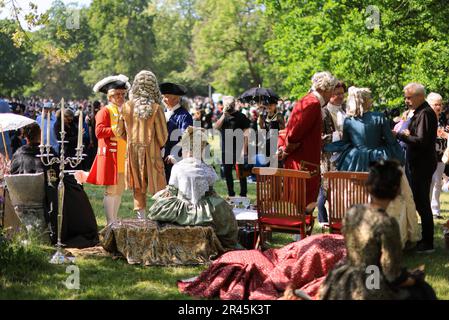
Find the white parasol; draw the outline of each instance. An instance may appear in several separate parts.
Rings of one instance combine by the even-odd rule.
[[[25,126],[35,122],[35,120],[19,115],[12,113],[0,113],[0,131],[2,135],[2,138],[6,156],[6,160],[9,160],[9,157],[6,145],[4,134],[5,131],[17,130]]]

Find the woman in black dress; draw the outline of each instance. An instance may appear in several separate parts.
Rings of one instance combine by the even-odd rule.
[[[78,184],[73,175],[66,175],[64,179],[65,192],[62,228],[61,233],[61,241],[66,247],[83,248],[94,246],[98,243],[98,228],[93,210],[88,198],[82,186]],[[49,212],[52,207],[51,213],[46,218],[51,224],[51,239],[52,243],[56,243],[57,239],[57,225],[58,199],[57,188],[59,181],[59,170],[57,165],[50,167],[45,167],[37,156],[40,154],[39,146],[40,142],[40,128],[37,122],[24,127],[24,134],[27,144],[18,149],[14,155],[11,164],[11,174],[25,174],[45,172],[45,180],[46,195],[45,212]]]

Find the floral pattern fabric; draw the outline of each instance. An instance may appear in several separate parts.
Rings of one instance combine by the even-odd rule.
[[[100,238],[101,244],[106,251],[123,256],[127,260],[129,264],[139,264],[147,266],[192,265],[210,264],[211,260],[224,251],[212,228],[199,226],[193,227],[183,227],[170,224],[162,224],[149,220],[126,219],[117,221],[109,225],[100,232]]]
[[[318,292],[319,285],[330,270],[339,262],[343,260],[346,255],[344,240],[342,235],[324,234],[308,237],[303,240],[295,242],[278,249],[270,249],[264,252],[257,250],[245,250],[231,251],[224,254],[207,269],[196,278],[192,280],[178,281],[178,287],[181,292],[197,297],[210,298],[219,298],[225,300],[241,300],[245,299],[256,300],[272,300],[280,298],[289,284],[301,289],[310,295],[315,297]]]

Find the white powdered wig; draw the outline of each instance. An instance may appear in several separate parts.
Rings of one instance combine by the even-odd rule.
[[[127,81],[129,81],[129,78],[124,75],[120,74],[121,75],[114,76],[110,76],[105,78],[100,81],[94,86],[93,91],[96,93],[98,93],[101,88],[107,84],[113,82],[117,81],[121,81],[125,83],[128,90],[131,88],[131,84]]]
[[[371,90],[368,88],[358,88],[353,86],[348,89],[348,93],[347,108],[346,112],[348,116],[357,117],[362,116],[365,112],[369,111],[370,106],[365,107],[366,101],[371,98]]]
[[[145,70],[141,70],[135,77],[130,92],[130,100],[134,105],[134,115],[138,118],[142,119],[146,119],[150,118],[153,114],[153,103],[161,104],[162,98],[159,87],[157,79],[153,72]]]
[[[327,71],[323,71],[325,72],[319,72],[314,74],[312,78],[312,90],[316,90],[329,91],[333,90],[337,84],[338,80],[329,72]]]
[[[432,92],[428,94],[426,101],[431,105],[435,102],[442,102],[443,100],[442,96],[440,94],[433,92]]]
[[[425,96],[426,95],[426,91],[425,86],[419,83],[411,82],[413,83],[410,83],[405,86],[403,91],[405,92],[409,92],[410,91],[415,94],[421,94]]]

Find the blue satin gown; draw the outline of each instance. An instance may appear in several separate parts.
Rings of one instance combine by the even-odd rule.
[[[376,112],[368,112],[359,117],[349,117],[345,119],[343,131],[343,139],[325,146],[324,151],[329,152],[339,152],[340,154],[336,162],[338,171],[348,171],[365,172],[369,171],[370,162],[381,160],[388,160],[397,159],[403,166],[404,162],[404,152],[392,133],[388,119],[382,113]]]

